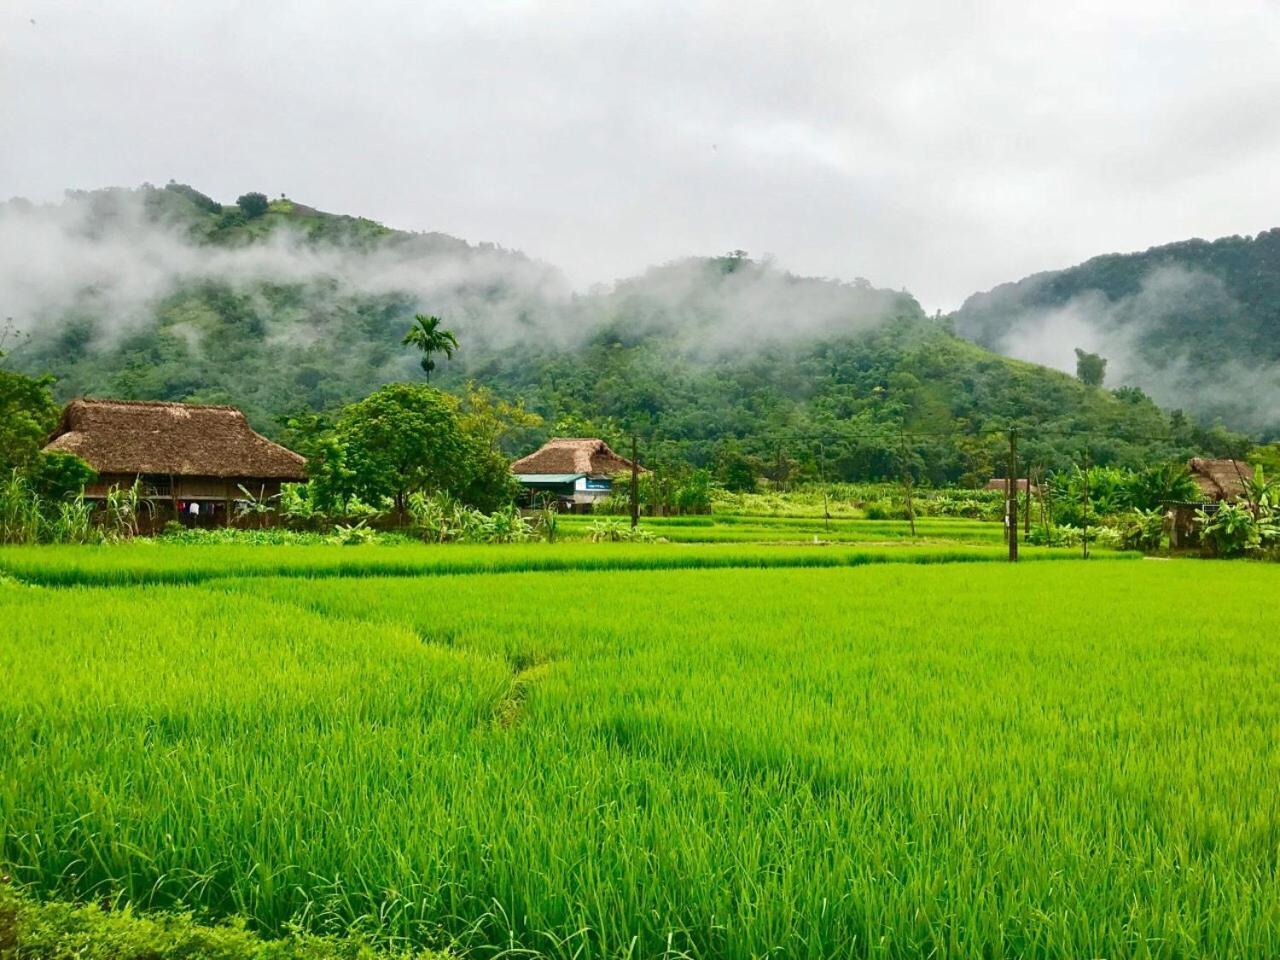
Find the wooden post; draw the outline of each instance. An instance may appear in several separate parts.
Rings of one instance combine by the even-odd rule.
[[[1031,531],[1032,505],[1032,484],[1034,472],[1028,465],[1026,481],[1027,481],[1024,502],[1024,514],[1023,521],[1024,527],[1023,534],[1028,538]]]
[[[916,538],[916,529],[912,496],[912,481],[905,435],[901,439],[903,466],[903,478],[905,494],[905,504],[909,522],[912,539]]]
[[[819,460],[818,464],[820,479],[820,485],[822,486],[824,507],[824,528],[826,532],[830,533],[830,522],[831,518],[829,512],[828,491],[826,486],[824,461],[825,459],[825,446],[820,441],[819,446]]]
[[[1046,485],[1044,481],[1044,469],[1042,465],[1037,472],[1038,481],[1037,486],[1037,495],[1040,511],[1040,522],[1044,532],[1046,546],[1050,541],[1050,532],[1052,524],[1052,520],[1048,505],[1046,493]]]
[[[637,437],[633,434],[631,438],[631,480],[630,484],[631,528],[634,529],[638,527],[639,519],[638,487],[638,444]]]
[[[225,511],[224,526],[228,527],[232,527],[232,510],[233,500],[231,491],[232,487],[230,479],[224,482],[224,505]]]
[[[1007,503],[1008,543],[1009,562],[1018,562],[1018,505],[1016,485],[1017,465],[1017,428],[1011,428],[1009,432],[1009,455],[1007,483],[1008,497]]]
[[[1088,540],[1090,500],[1089,491],[1089,450],[1086,445],[1083,455],[1084,468],[1082,476],[1083,480],[1083,507],[1082,520],[1083,530],[1082,539],[1083,559],[1089,559],[1089,544]]]

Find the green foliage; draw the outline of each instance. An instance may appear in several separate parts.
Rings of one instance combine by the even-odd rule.
[[[349,462],[347,441],[331,434],[320,437],[314,444],[307,463],[308,481],[306,486],[308,507],[325,516],[340,516],[345,515],[351,503],[363,486],[356,470]]]
[[[7,473],[14,469],[27,470],[36,459],[45,439],[57,424],[61,410],[51,394],[53,379],[49,377],[32,377],[0,368],[0,472]]]
[[[1076,311],[1130,344],[1129,368],[1136,384],[1181,397],[1205,423],[1220,417],[1233,426],[1271,436],[1280,436],[1280,413],[1265,391],[1235,388],[1257,376],[1260,383],[1280,359],[1280,227],[1249,236],[1230,236],[1211,241],[1196,239],[1163,245],[1139,253],[1102,255],[1067,269],[1041,273],[971,296],[953,317],[958,332],[993,348],[1029,331],[1028,326],[1057,311]]]
[[[96,479],[97,474],[88,464],[75,455],[61,452],[39,453],[30,468],[28,474],[33,491],[45,502],[56,504],[73,499],[84,491],[85,487]]]
[[[251,219],[261,217],[268,211],[269,201],[265,194],[258,192],[249,192],[237,198],[236,205],[246,218]]]
[[[414,318],[414,324],[402,339],[401,344],[416,347],[422,354],[420,366],[428,378],[436,365],[432,356],[442,352],[446,358],[452,358],[454,352],[458,347],[458,342],[454,332],[440,328],[441,321],[440,317],[417,314]]]
[[[141,192],[158,221],[182,223],[196,244],[248,247],[284,233],[317,250],[369,251],[398,264],[437,256],[465,264],[483,255],[494,269],[439,296],[429,307],[446,315],[468,348],[431,375],[443,387],[459,390],[472,379],[543,421],[508,433],[499,446],[507,456],[528,452],[549,435],[601,437],[613,444],[632,432],[642,436],[645,465],[682,463],[716,472],[721,452],[733,449],[773,482],[899,480],[903,473],[902,432],[916,432],[906,464],[917,484],[979,486],[992,476],[1009,425],[1022,426],[1026,457],[1050,469],[1066,469],[1078,453],[1081,435],[1096,437],[1095,462],[1132,468],[1197,455],[1243,454],[1248,442],[1226,430],[1200,429],[1186,416],[1166,416],[1145,397],[1092,389],[1063,374],[1003,358],[957,338],[904,293],[793,276],[741,256],[677,262],[602,291],[564,300],[544,293],[557,285],[518,254],[474,248],[448,237],[399,234],[369,221],[320,213],[298,204],[280,204],[250,221],[239,208],[214,214],[196,198],[167,189]],[[330,420],[336,411],[389,381],[410,377],[414,363],[395,346],[405,336],[405,319],[427,306],[408,292],[372,295],[328,277],[301,282],[283,276],[258,283],[185,279],[127,336],[108,338],[88,308],[49,320],[13,360],[29,372],[53,372],[61,399],[82,393],[235,403],[267,434],[296,442],[285,423],[308,413]],[[757,285],[785,303],[817,304],[841,321],[775,343],[730,334]],[[819,465],[818,437],[828,438]]]
[[[637,477],[638,499],[642,511],[652,515],[703,514],[711,513],[713,496],[717,488],[708,469],[693,469],[686,464],[676,463],[655,468]],[[609,514],[630,514],[630,475],[624,474],[616,478],[613,492],[608,499],[593,506],[594,512]]]
[[[734,452],[726,455],[721,459],[718,469],[719,478],[726,490],[736,493],[750,492],[756,489],[756,477],[755,470],[750,460],[741,453]]]
[[[115,911],[99,904],[56,902],[38,903],[0,882],[0,956],[7,960],[226,960],[445,960],[442,954],[408,951],[388,951],[375,948],[367,938],[354,934],[338,938],[291,933],[279,940],[265,940],[249,930],[241,918],[222,925],[201,924],[189,913],[165,912],[144,914],[127,907]]]
[[[205,213],[221,215],[223,208],[221,204],[187,184],[180,184],[171,180],[164,189],[184,197]]]
[[[409,493],[450,491],[470,479],[462,465],[469,460],[467,445],[456,416],[454,404],[443,393],[428,386],[398,383],[383,387],[366,398],[343,409],[337,419],[333,438],[341,448],[343,469],[351,471],[350,492],[369,504],[391,499],[399,513],[403,514]]]
[[[330,541],[343,546],[357,546],[371,544],[377,542],[378,536],[376,531],[367,526],[366,521],[362,520],[354,524],[339,524],[334,527],[334,531]]]
[[[592,543],[611,542],[652,542],[656,539],[651,532],[640,526],[632,527],[630,523],[610,518],[600,518],[592,521],[587,532],[587,539]]]
[[[1146,510],[1139,508],[1134,508],[1123,515],[1119,529],[1121,545],[1126,549],[1150,552],[1160,549],[1164,538],[1164,514],[1158,509]]]
[[[1196,520],[1201,527],[1202,541],[1212,555],[1223,557],[1237,557],[1245,555],[1258,555],[1280,547],[1280,517],[1269,503],[1252,507],[1244,502],[1222,502],[1213,508],[1197,511]]]
[[[1048,478],[1048,497],[1055,522],[1082,527],[1086,518],[1085,493],[1087,486],[1088,496],[1088,522],[1094,525],[1131,509],[1147,512],[1161,510],[1166,503],[1198,500],[1200,495],[1198,486],[1183,463],[1167,463],[1134,470],[1111,466],[1093,466],[1086,472],[1076,465],[1069,470],[1051,473]]]
[[[441,491],[429,497],[416,492],[409,497],[408,506],[411,533],[428,542],[439,543],[455,542],[472,543],[522,543],[534,539],[534,527],[523,518],[517,509],[509,504],[487,515]]]
[[[11,470],[0,484],[0,543],[13,544],[29,544],[41,542],[44,538],[46,521],[41,509],[41,502],[23,475],[16,470]]]
[[[385,386],[368,397],[341,410],[332,429],[308,441],[310,478],[305,498],[291,493],[293,507],[301,508],[304,500],[308,515],[346,516],[355,503],[378,505],[390,500],[398,516],[403,517],[411,493],[447,493],[471,506],[491,512],[513,502],[518,486],[510,473],[508,461],[498,448],[501,432],[521,410],[494,403],[481,412],[463,409],[461,401],[428,386],[401,383]]]
[[[1077,359],[1076,366],[1076,376],[1079,381],[1089,387],[1100,387],[1104,384],[1107,360],[1097,354],[1088,352],[1076,347],[1075,354]],[[1131,394],[1122,398],[1128,400],[1137,400],[1136,396]]]
[[[1134,474],[1127,481],[1129,504],[1141,510],[1159,510],[1163,504],[1173,502],[1188,502],[1198,500],[1200,496],[1199,487],[1184,464],[1178,463],[1169,463],[1149,467]]]
[[[1246,501],[1255,511],[1259,511],[1280,506],[1280,473],[1274,474],[1271,478],[1267,477],[1263,466],[1258,464],[1252,474],[1244,476],[1245,496]]]
[[[156,540],[163,543],[194,545],[235,544],[261,546],[318,545],[333,542],[330,536],[317,532],[299,531],[278,527],[255,529],[243,529],[231,527],[200,528],[186,527],[175,521],[170,521]]]

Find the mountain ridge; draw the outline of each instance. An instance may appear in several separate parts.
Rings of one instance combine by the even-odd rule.
[[[654,454],[701,464],[743,455],[763,465],[793,459],[845,478],[900,476],[904,466],[933,482],[982,479],[1000,468],[1000,440],[990,434],[1021,424],[1028,457],[1061,466],[1077,455],[1089,430],[1096,461],[1132,462],[1238,446],[1238,439],[1165,415],[1139,391],[1094,390],[1061,373],[996,355],[955,336],[948,320],[929,319],[913,296],[869,284],[798,276],[741,253],[671,261],[589,293],[574,293],[556,268],[493,244],[477,246],[443,234],[406,234],[365,219],[325,213],[284,198],[226,207],[187,186],[72,194],[58,206],[8,205],[0,209],[0,246],[20,258],[0,279],[30,337],[10,359],[16,367],[57,376],[59,394],[235,403],[266,433],[280,435],[292,415],[330,411],[389,381],[420,378],[415,357],[399,342],[414,312],[438,313],[462,341],[456,360],[443,364],[438,383],[457,390],[469,379],[526,402],[552,430],[567,426],[611,436],[634,431],[652,439]],[[902,454],[903,434],[937,435]],[[777,449],[782,436],[810,438],[788,452]],[[1128,436],[1169,436],[1167,443],[1133,442]]]

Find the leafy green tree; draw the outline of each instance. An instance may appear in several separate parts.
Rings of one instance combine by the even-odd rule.
[[[425,385],[398,383],[383,387],[366,398],[343,409],[336,423],[335,438],[345,450],[343,470],[351,470],[350,492],[372,505],[390,498],[398,514],[403,518],[409,494],[416,492],[454,491],[465,484],[470,452],[456,413],[456,401],[438,390]]]
[[[310,503],[314,509],[327,516],[344,515],[358,491],[358,480],[356,471],[350,466],[346,444],[337,437],[330,434],[321,437],[313,443],[307,466]]]
[[[1087,386],[1094,387],[1100,387],[1104,384],[1107,360],[1096,353],[1091,353],[1079,348],[1075,348],[1075,353],[1077,358],[1076,375],[1079,380]]]
[[[1134,474],[1127,484],[1129,492],[1128,501],[1139,510],[1155,510],[1169,502],[1187,502],[1199,499],[1199,488],[1186,466],[1180,463],[1171,463],[1149,467]]]
[[[511,402],[500,397],[487,387],[479,386],[473,381],[468,381],[460,400],[460,422],[465,433],[486,443],[495,451],[519,452],[536,446],[534,436],[543,424],[542,417],[526,409],[523,399]]]
[[[722,458],[719,470],[720,478],[726,490],[733,492],[750,492],[756,490],[756,477],[752,464],[748,458],[740,453],[732,452]]]
[[[247,219],[253,219],[264,215],[269,207],[269,199],[262,192],[250,192],[240,196],[237,200],[237,205]]]
[[[93,482],[97,476],[96,471],[78,456],[62,452],[42,452],[35,459],[29,469],[29,476],[32,487],[42,500],[52,504],[72,499],[83,491],[86,485]]]
[[[423,355],[420,364],[428,379],[436,366],[433,356],[442,352],[447,359],[451,359],[454,351],[458,348],[458,340],[453,332],[439,328],[442,321],[439,317],[417,314],[414,319],[414,323],[402,340],[403,345],[416,347]]]
[[[474,434],[463,429],[463,453],[455,471],[450,490],[458,499],[470,506],[486,512],[491,512],[511,505],[519,491],[519,485],[510,471],[510,461],[490,444],[484,434]]]
[[[0,471],[6,474],[14,469],[25,470],[34,462],[46,438],[57,425],[61,407],[54,401],[51,391],[52,377],[33,377],[0,369]]]

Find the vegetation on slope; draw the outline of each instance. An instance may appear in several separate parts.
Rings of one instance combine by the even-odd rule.
[[[1274,368],[1280,357],[1280,231],[1279,227],[1250,237],[1232,236],[1209,242],[1197,239],[1155,247],[1141,253],[1104,255],[1067,269],[1041,273],[971,296],[953,317],[958,332],[994,349],[1028,349],[1031,355],[1040,355],[1028,339],[1076,335],[1089,341],[1068,345],[1100,350],[1106,357],[1111,382],[1141,387],[1170,407],[1182,407],[1205,419],[1219,416],[1237,427],[1280,437],[1280,383]]]
[[[80,394],[234,403],[267,433],[290,440],[286,424],[358,399],[383,383],[420,377],[414,354],[400,344],[418,312],[439,316],[461,343],[454,361],[440,359],[434,377],[448,390],[472,378],[542,415],[542,427],[519,438],[526,446],[552,433],[644,436],[647,459],[718,467],[746,460],[757,473],[846,480],[898,477],[906,470],[935,483],[984,480],[1000,468],[1003,429],[1018,425],[1030,459],[1064,467],[1090,445],[1095,461],[1127,464],[1242,449],[1240,438],[1167,417],[1140,393],[1095,389],[1053,371],[997,356],[955,337],[943,321],[927,318],[910,295],[852,283],[797,277],[741,254],[674,262],[600,291],[574,297],[556,271],[516,253],[434,234],[404,234],[365,220],[325,214],[289,200],[225,208],[186,186],[77,195],[53,211],[9,206],[0,215],[10,230],[48,228],[70,263],[111,263],[111,273],[69,269],[15,307],[14,322],[30,335],[10,360],[25,371],[54,373],[60,398]]]

